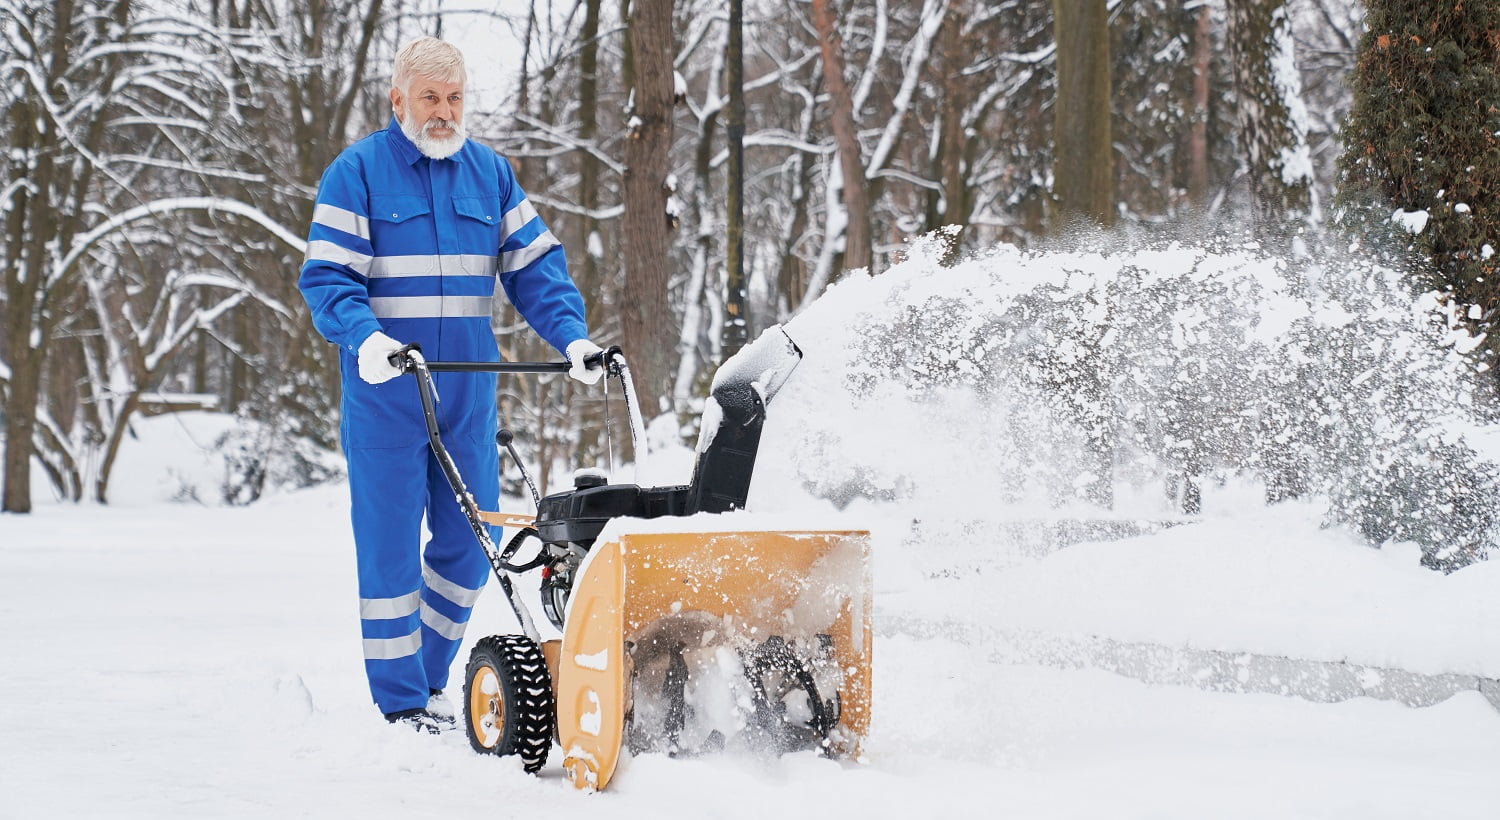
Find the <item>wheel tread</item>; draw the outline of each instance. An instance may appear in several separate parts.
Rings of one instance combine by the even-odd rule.
[[[491,635],[478,641],[471,653],[465,676],[464,695],[464,723],[472,746],[480,753],[520,757],[526,772],[535,773],[545,764],[551,745],[555,715],[550,678],[539,646],[523,635]],[[493,668],[500,681],[506,713],[500,739],[493,747],[486,747],[476,736],[471,708],[470,690],[476,672],[486,666]]]

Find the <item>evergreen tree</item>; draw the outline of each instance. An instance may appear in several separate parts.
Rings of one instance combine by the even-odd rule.
[[[1247,165],[1251,215],[1258,233],[1268,237],[1297,231],[1310,214],[1311,164],[1306,138],[1306,114],[1294,61],[1292,33],[1287,0],[1228,0],[1225,5],[1227,16],[1227,40],[1234,79],[1239,137]]]
[[[1340,202],[1346,222],[1362,237],[1390,236],[1399,227],[1411,233],[1401,241],[1431,263],[1418,284],[1446,293],[1488,337],[1483,356],[1492,364],[1500,343],[1492,329],[1500,309],[1500,257],[1495,256],[1500,237],[1500,81],[1500,0],[1471,0],[1461,3],[1433,3],[1422,0],[1368,0],[1367,25],[1353,79],[1355,102],[1344,135],[1346,151],[1341,163]]]

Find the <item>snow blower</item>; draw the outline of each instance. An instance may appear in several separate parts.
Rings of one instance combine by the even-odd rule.
[[[758,529],[751,515],[715,516],[745,507],[767,406],[801,359],[802,353],[778,325],[726,362],[714,376],[689,484],[668,487],[612,482],[599,470],[579,470],[569,491],[541,497],[505,430],[497,437],[524,477],[537,508],[535,517],[480,510],[438,434],[431,372],[562,373],[568,363],[426,362],[414,345],[392,355],[392,363],[416,376],[431,445],[516,617],[521,634],[494,634],[478,641],[469,658],[464,681],[464,726],[475,751],[520,758],[526,772],[536,772],[545,764],[554,738],[562,749],[564,771],[579,789],[604,789],[624,753],[686,755],[733,751],[773,754],[812,749],[833,758],[856,756],[870,719],[871,655],[869,537],[862,531]],[[606,368],[606,407],[610,379],[620,382],[638,464],[645,443],[628,364],[615,346],[589,364]],[[561,640],[542,642],[534,618],[510,579],[536,571],[543,614],[562,634]],[[490,525],[517,529],[502,550],[491,538]],[[533,540],[535,552],[519,562],[516,556]]]

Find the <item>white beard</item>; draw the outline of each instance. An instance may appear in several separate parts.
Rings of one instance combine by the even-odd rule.
[[[462,121],[450,121],[434,119],[427,121],[419,130],[409,117],[401,121],[402,131],[421,153],[433,159],[445,159],[458,152],[467,140],[467,133]],[[430,129],[443,126],[450,127],[453,132],[447,139],[439,139],[431,136]]]

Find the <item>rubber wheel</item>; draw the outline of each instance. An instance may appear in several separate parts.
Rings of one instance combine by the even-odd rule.
[[[550,679],[540,647],[523,635],[493,635],[481,639],[472,650],[466,669],[464,684],[464,722],[471,745],[478,753],[520,757],[526,772],[535,773],[545,764],[552,741],[555,712]]]

